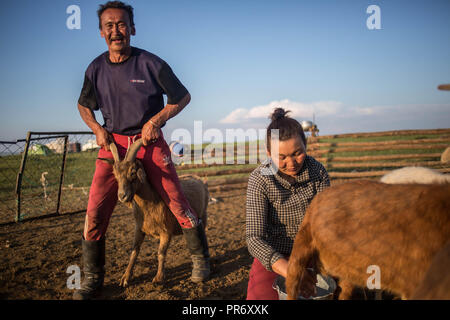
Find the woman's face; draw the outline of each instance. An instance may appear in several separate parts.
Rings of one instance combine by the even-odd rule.
[[[302,140],[300,136],[296,136],[284,141],[272,140],[271,143],[271,151],[268,153],[272,160],[278,168],[280,172],[290,176],[296,176],[300,171],[303,165],[304,161],[306,157],[306,149]]]

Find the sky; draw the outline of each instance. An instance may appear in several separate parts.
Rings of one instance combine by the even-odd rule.
[[[285,107],[296,120],[315,120],[321,135],[355,132],[368,132],[388,130],[450,128],[450,92],[436,90],[439,84],[450,82],[450,0],[392,0],[388,1],[370,0],[308,0],[285,1],[221,0],[211,1],[195,0],[129,1],[135,13],[136,34],[131,40],[132,45],[154,53],[166,61],[191,94],[192,102],[163,128],[167,140],[171,140],[178,129],[205,138],[209,129],[224,136],[229,129],[257,130],[268,126],[268,117],[275,107]],[[3,0],[0,15],[0,28],[2,32],[0,68],[0,141],[25,138],[27,131],[89,131],[79,115],[77,104],[87,66],[96,57],[108,49],[98,30],[97,7],[104,1],[47,0],[33,1]],[[76,4],[80,10],[80,29],[68,29],[67,22],[73,15],[67,8]],[[366,11],[372,4],[379,7],[379,19],[375,20],[374,11]],[[379,29],[369,29],[368,24],[379,22]],[[97,120],[103,125],[101,113],[96,111]]]

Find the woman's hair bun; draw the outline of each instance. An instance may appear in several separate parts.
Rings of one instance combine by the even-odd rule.
[[[274,121],[282,119],[286,117],[287,113],[291,112],[289,110],[287,111],[282,108],[276,108],[273,112],[270,117],[271,121]]]

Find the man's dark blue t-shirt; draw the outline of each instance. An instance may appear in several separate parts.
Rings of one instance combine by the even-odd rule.
[[[140,133],[143,126],[149,119],[164,108],[163,94],[167,94],[167,104],[177,104],[188,92],[165,61],[153,54],[133,46],[131,56],[126,60],[120,63],[112,63],[109,59],[109,53],[105,52],[92,61],[86,70],[84,84],[78,102],[82,106],[95,110],[101,110],[105,122],[103,126],[108,132],[126,135],[134,135]]]

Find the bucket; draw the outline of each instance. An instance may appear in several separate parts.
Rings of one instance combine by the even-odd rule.
[[[324,276],[320,274],[317,274],[317,281],[316,286],[317,296],[313,297],[305,298],[302,296],[300,296],[296,299],[301,300],[332,300],[334,293],[336,289],[337,285],[333,278],[328,276]],[[287,300],[287,295],[285,285],[285,278],[279,275],[275,280],[273,284],[273,289],[277,291],[279,296],[279,300]]]

